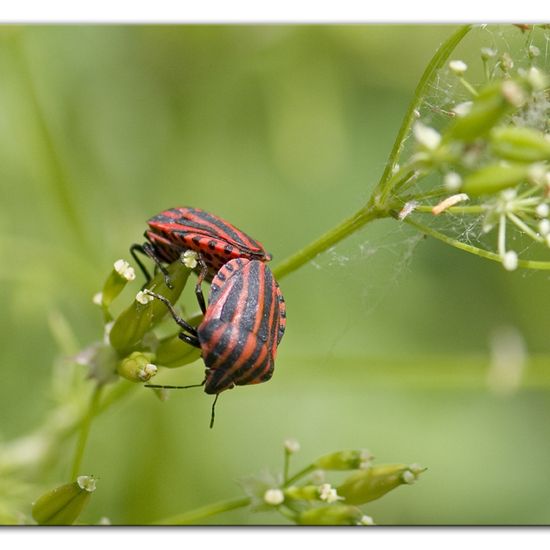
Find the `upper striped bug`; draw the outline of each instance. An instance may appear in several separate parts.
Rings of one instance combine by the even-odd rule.
[[[286,325],[286,307],[281,291],[269,268],[263,262],[238,258],[230,261],[222,266],[212,281],[209,296],[209,304],[202,322],[195,329],[179,316],[170,302],[162,296],[149,291],[147,292],[163,302],[169,309],[173,318],[183,330],[178,337],[201,350],[206,367],[205,380],[197,386],[203,386],[206,393],[216,395],[212,411],[211,428],[214,420],[214,406],[220,393],[237,385],[257,384],[267,381],[272,377],[277,347],[283,336]],[[147,387],[172,389],[192,387],[182,386],[147,385]]]
[[[273,257],[265,251],[263,245],[225,220],[203,210],[189,207],[179,207],[166,210],[148,220],[149,229],[143,234],[148,241],[143,244],[135,244],[129,249],[149,283],[151,276],[136,254],[136,251],[146,255],[152,259],[165,276],[168,286],[170,286],[169,278],[163,264],[175,262],[185,250],[192,250],[198,253],[198,268],[199,276],[195,290],[203,314],[206,308],[201,289],[202,280],[210,281],[224,264],[235,258],[243,258],[265,262],[270,261]]]

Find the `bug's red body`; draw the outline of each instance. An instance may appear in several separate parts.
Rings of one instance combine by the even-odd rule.
[[[271,255],[267,253],[261,244],[225,220],[203,210],[189,207],[179,207],[166,210],[148,220],[149,230],[145,232],[145,237],[152,244],[156,257],[162,262],[170,263],[177,260],[182,252],[186,250],[197,251],[208,268],[208,281],[212,278],[225,263],[236,258],[243,258],[264,262],[271,261]]]
[[[283,336],[286,324],[286,309],[283,297],[277,283],[268,267],[260,261],[239,258],[230,261],[221,268],[212,281],[209,298],[209,303],[204,319],[196,330],[206,368],[205,393],[217,394],[236,385],[244,385],[260,383],[269,380],[272,376],[277,348]]]

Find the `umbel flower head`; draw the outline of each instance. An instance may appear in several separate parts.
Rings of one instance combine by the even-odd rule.
[[[390,187],[394,202],[396,217],[441,240],[462,249],[499,262],[507,270],[512,271],[519,267],[550,268],[550,63],[536,44],[538,39],[543,45],[547,42],[546,28],[530,28],[529,41],[524,52],[508,52],[506,41],[482,48],[477,60],[452,59],[439,74],[439,78],[447,83],[445,103],[439,109],[431,104],[429,109],[420,110],[417,121],[412,125],[413,151],[407,160],[400,159],[400,166]],[[469,74],[480,66],[485,74],[482,80]],[[514,28],[510,32],[520,33],[520,29]]]

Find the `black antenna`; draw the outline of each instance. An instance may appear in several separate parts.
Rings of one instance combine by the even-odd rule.
[[[218,393],[215,398],[213,403],[211,411],[211,415],[210,428],[212,429],[214,424],[215,414],[215,406],[217,401],[220,394]]]

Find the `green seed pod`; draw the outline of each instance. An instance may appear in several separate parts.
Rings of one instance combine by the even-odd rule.
[[[308,509],[298,514],[295,519],[296,523],[303,525],[357,525],[361,524],[364,515],[362,511],[354,506],[339,504],[331,505]]]
[[[521,162],[537,162],[550,160],[550,142],[543,133],[535,129],[522,127],[505,126],[492,129],[490,140],[493,152],[498,156],[503,159]]]
[[[301,487],[292,486],[284,490],[284,494],[286,499],[293,500],[297,500],[310,501],[319,500],[319,487],[314,485],[309,485]]]
[[[368,450],[348,450],[332,453],[324,456],[316,460],[313,464],[316,468],[324,470],[350,470],[364,468],[368,466],[372,457],[372,456]]]
[[[122,355],[126,355],[135,349],[140,343],[145,334],[155,326],[166,314],[168,310],[164,304],[145,293],[140,291],[131,305],[119,315],[115,321],[110,333],[110,344]],[[184,288],[191,270],[184,266],[182,262],[178,260],[167,267],[173,288],[168,288],[164,280],[163,274],[159,271],[150,284],[149,289],[165,297],[172,303],[176,302]]]
[[[119,375],[133,382],[144,382],[150,380],[157,372],[157,367],[152,362],[155,356],[151,353],[139,352],[135,351],[127,357],[120,361],[117,367],[117,371]]]
[[[474,100],[468,113],[463,116],[455,118],[453,123],[443,137],[443,141],[459,140],[470,141],[481,137],[491,130],[506,114],[521,106],[525,100],[525,94],[522,87],[517,83],[511,80],[506,80],[493,83],[484,88]]]
[[[39,525],[72,525],[79,515],[95,490],[95,479],[90,476],[79,476],[75,482],[63,485],[52,490],[41,496],[32,506],[32,516]]]
[[[184,342],[176,335],[171,337],[163,339],[159,344],[156,351],[156,360],[158,364],[164,367],[173,368],[180,367],[192,363],[201,357],[201,350]]]
[[[465,177],[460,190],[470,196],[477,196],[487,194],[494,194],[507,188],[515,186],[528,179],[529,171],[529,165],[521,164],[501,163],[486,166],[471,174]]]
[[[405,484],[412,484],[425,469],[417,465],[395,464],[397,465],[388,465],[376,466],[354,473],[343,482],[337,489],[338,494],[343,497],[348,504],[361,505],[379,498],[400,485]]]

